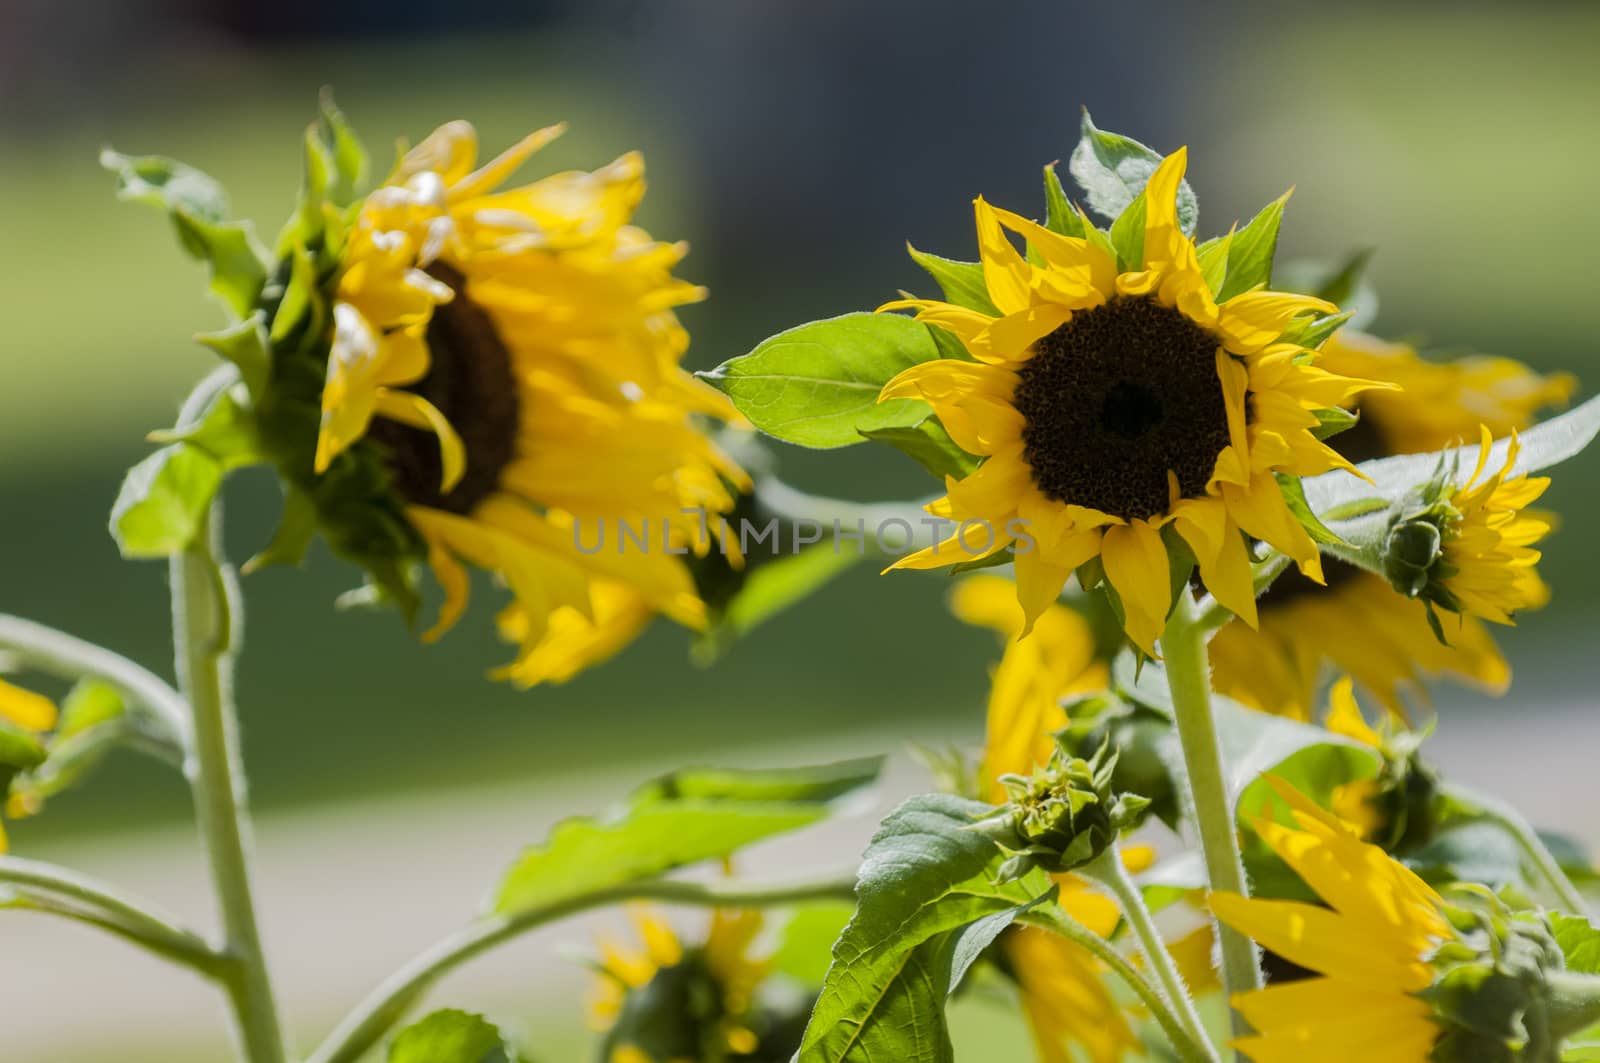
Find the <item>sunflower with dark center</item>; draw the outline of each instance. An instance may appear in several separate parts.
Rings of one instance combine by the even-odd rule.
[[[1314,436],[1320,410],[1341,405],[1372,384],[1326,371],[1292,335],[1304,316],[1337,312],[1321,298],[1256,289],[1219,302],[1201,270],[1195,245],[1179,226],[1175,203],[1187,156],[1182,148],[1159,164],[1145,190],[1142,259],[1121,273],[1106,241],[1063,235],[977,199],[975,211],[984,282],[995,313],[939,301],[905,298],[880,309],[916,309],[917,318],[957,335],[976,361],[934,360],[903,371],[884,388],[879,400],[914,398],[927,401],[958,445],[985,460],[966,479],[948,481],[948,495],[927,507],[932,515],[955,522],[946,539],[898,561],[894,567],[931,568],[968,561],[1012,546],[1027,632],[1076,568],[1097,557],[1121,604],[1129,637],[1151,653],[1172,604],[1168,546],[1162,531],[1170,526],[1195,554],[1200,580],[1221,603],[1253,627],[1257,617],[1246,536],[1262,540],[1292,557],[1307,578],[1323,579],[1317,546],[1285,502],[1278,477],[1315,475],[1350,464]],[[1006,230],[1028,240],[1039,265],[1021,255]]]
[[[560,173],[514,189],[496,189],[562,128],[538,131],[479,168],[475,133],[467,122],[444,125],[403,157],[391,178],[359,205],[340,259],[314,469],[321,476],[357,444],[375,453],[445,595],[439,620],[426,637],[436,637],[456,622],[468,602],[468,565],[494,573],[513,593],[499,626],[522,650],[501,675],[521,684],[562,680],[624,647],[658,612],[692,628],[706,622],[683,552],[705,552],[748,477],[704,434],[703,419],[739,421],[728,400],[680,368],[689,341],[672,308],[704,298],[704,290],[671,275],[687,247],[655,241],[629,221],[644,192],[643,161],[631,153],[596,171]],[[653,536],[649,550],[579,549],[623,520]]]
[[[1405,716],[1407,699],[1425,698],[1424,679],[1443,675],[1499,695],[1509,687],[1510,668],[1483,621],[1466,614],[1450,622],[1448,645],[1435,637],[1423,602],[1405,598],[1379,576],[1330,560],[1325,588],[1288,572],[1259,601],[1259,629],[1233,621],[1216,634],[1210,647],[1215,689],[1256,709],[1309,720],[1321,684],[1332,674],[1350,676],[1380,700],[1389,713]],[[1568,374],[1541,375],[1517,360],[1483,354],[1432,362],[1410,347],[1345,328],[1329,339],[1319,354],[1319,365],[1338,373],[1394,384],[1394,390],[1369,391],[1357,399],[1358,425],[1328,440],[1330,445],[1353,463],[1387,455],[1436,451],[1474,439],[1483,425],[1496,439],[1529,427],[1544,408],[1564,405],[1576,386]]]

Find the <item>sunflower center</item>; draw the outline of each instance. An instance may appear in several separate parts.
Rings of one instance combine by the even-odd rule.
[[[1024,419],[1024,458],[1040,491],[1053,500],[1092,508],[1127,519],[1151,518],[1169,507],[1169,470],[1176,475],[1181,496],[1203,495],[1219,454],[1229,443],[1226,407],[1216,368],[1217,337],[1182,314],[1147,297],[1116,297],[1099,307],[1074,313],[1071,320],[1037,342],[1033,356],[1021,367],[1012,403]]]
[[[432,403],[458,432],[466,452],[466,473],[449,493],[441,491],[442,468],[439,442],[435,434],[382,418],[374,419],[367,434],[388,449],[387,464],[394,490],[411,503],[465,515],[498,488],[502,472],[514,457],[520,422],[520,402],[510,354],[488,313],[467,296],[463,274],[442,262],[435,262],[427,272],[456,292],[453,301],[435,308],[425,335],[431,358],[429,374],[408,389]]]

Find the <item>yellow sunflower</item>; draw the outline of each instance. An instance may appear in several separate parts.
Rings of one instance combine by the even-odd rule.
[[[1208,900],[1217,918],[1259,942],[1263,947],[1317,976],[1236,995],[1232,1002],[1256,1032],[1233,1043],[1246,1056],[1257,1063],[1346,1063],[1351,1060],[1424,1063],[1442,1032],[1431,1006],[1417,995],[1435,983],[1429,959],[1439,944],[1454,935],[1441,909],[1444,902],[1432,888],[1377,846],[1363,842],[1351,826],[1321,809],[1279,779],[1271,782],[1291,808],[1294,828],[1265,819],[1256,826],[1261,837],[1317,894],[1328,907],[1294,901],[1251,899],[1227,892],[1212,893]]]
[[[1513,432],[1502,468],[1484,476],[1493,441],[1486,426],[1482,432],[1477,464],[1471,476],[1455,488],[1449,499],[1451,514],[1442,530],[1442,555],[1434,599],[1462,614],[1510,626],[1516,613],[1548,603],[1550,591],[1535,569],[1541,554],[1532,547],[1552,529],[1549,519],[1525,509],[1542,495],[1549,485],[1549,478],[1522,476],[1505,480],[1515,464],[1521,445]]]
[[[759,910],[714,909],[704,944],[687,949],[669,923],[648,907],[638,907],[632,913],[638,939],[636,947],[604,941],[598,976],[589,1000],[589,1019],[594,1030],[608,1033],[606,1063],[701,1063],[754,1053],[759,1042],[749,1023],[757,988],[770,969],[766,963],[749,958],[750,946],[763,925]],[[629,1021],[631,1008],[639,1009],[637,1032]]]
[[[473,126],[452,121],[406,154],[391,177],[360,205],[341,255],[314,470],[323,475],[359,440],[374,443],[445,596],[433,639],[455,624],[468,602],[468,565],[492,572],[508,586],[515,601],[501,616],[501,633],[521,645],[520,657],[500,673],[521,685],[563,679],[618,650],[656,613],[699,628],[706,616],[682,554],[707,550],[747,476],[703,434],[697,417],[738,420],[729,401],[679,367],[689,339],[672,308],[704,298],[704,290],[671,275],[687,248],[658,242],[629,222],[646,188],[641,157],[631,153],[596,171],[560,173],[516,188],[499,188],[530,155],[562,132],[559,126],[538,131],[479,168]],[[646,538],[622,547],[622,523]]]
[[[1422,695],[1424,678],[1446,675],[1498,694],[1508,689],[1511,671],[1486,627],[1467,616],[1451,629],[1448,645],[1434,637],[1423,602],[1406,600],[1381,578],[1335,561],[1327,563],[1325,588],[1289,572],[1259,600],[1259,630],[1233,620],[1216,635],[1210,647],[1215,689],[1257,709],[1304,720],[1310,716],[1319,683],[1327,669],[1350,676],[1375,695],[1392,714],[1404,714],[1403,694]],[[1395,390],[1372,390],[1358,397],[1359,424],[1329,442],[1353,462],[1394,454],[1431,452],[1468,440],[1484,426],[1497,438],[1529,426],[1543,409],[1566,403],[1576,384],[1568,374],[1540,375],[1511,358],[1473,356],[1440,363],[1423,359],[1415,349],[1347,329],[1333,335],[1320,350],[1319,365],[1337,374],[1392,383]]]
[[[995,575],[966,577],[953,591],[950,607],[962,621],[996,630],[1006,642],[1003,657],[992,675],[980,785],[984,801],[1003,802],[1008,798],[999,778],[1008,774],[1026,775],[1049,761],[1057,745],[1052,735],[1069,723],[1059,701],[1068,694],[1104,688],[1109,675],[1103,662],[1096,660],[1093,635],[1084,619],[1064,605],[1050,604],[1036,619],[1031,637],[1020,638],[1025,621],[1013,582]],[[1074,1044],[1094,1063],[1115,1063],[1140,1044],[1121,1007],[1106,985],[1103,965],[1074,943],[1046,931],[1019,927],[1006,931],[999,943],[1004,963],[1016,981],[1024,1014],[1042,1063],[1070,1063]],[[1063,909],[1098,935],[1109,937],[1121,919],[1114,901],[1093,889],[1079,875],[1057,875]],[[1147,846],[1126,849],[1125,858],[1135,872],[1149,866],[1155,855]]]
[[[44,734],[54,729],[58,718],[56,706],[50,699],[0,679],[0,729],[10,725],[30,737]],[[13,800],[3,803],[5,817],[19,818],[35,810]],[[8,850],[8,842],[3,820],[0,816],[0,855]],[[4,800],[10,775],[0,776],[0,800]],[[4,765],[0,763],[0,771],[4,771]]]
[[[1277,476],[1314,475],[1349,463],[1314,437],[1318,410],[1339,405],[1369,385],[1313,365],[1314,353],[1284,337],[1303,315],[1336,311],[1315,297],[1253,289],[1218,303],[1200,268],[1195,245],[1179,227],[1175,203],[1187,156],[1181,149],[1161,162],[1146,187],[1142,268],[1119,274],[1112,254],[1100,241],[1067,237],[977,199],[974,210],[984,281],[997,315],[932,300],[905,299],[880,309],[915,309],[917,318],[956,334],[976,361],[941,359],[913,366],[886,384],[880,399],[925,399],[960,446],[985,460],[972,475],[947,481],[947,494],[927,510],[955,524],[947,537],[893,566],[934,569],[1015,545],[1017,585],[1029,626],[1042,614],[1076,568],[1098,557],[1121,604],[1130,638],[1151,653],[1172,601],[1165,527],[1171,525],[1197,558],[1200,578],[1221,603],[1252,625],[1256,617],[1246,533],[1287,553],[1311,579],[1322,580],[1318,547],[1287,506]],[[1025,237],[1043,264],[1034,265],[1016,249],[1006,231]]]

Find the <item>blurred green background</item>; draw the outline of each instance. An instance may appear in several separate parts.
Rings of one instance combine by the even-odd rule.
[[[694,368],[709,367],[797,321],[875,305],[901,287],[927,288],[902,243],[969,259],[971,196],[1039,214],[1038,167],[1070,153],[1081,104],[1099,123],[1167,150],[1187,142],[1205,232],[1219,232],[1295,184],[1280,255],[1333,257],[1373,245],[1384,334],[1503,354],[1600,380],[1593,330],[1600,148],[1593,120],[1600,10],[1584,5],[1213,5],[1145,4],[1127,12],[1020,3],[995,12],[955,3],[489,3],[462,14],[419,3],[34,3],[0,9],[0,313],[6,350],[0,397],[0,608],[62,627],[170,670],[163,566],[121,563],[103,526],[120,477],[211,361],[188,337],[222,320],[160,216],[115,202],[97,148],[170,154],[214,174],[269,237],[295,201],[301,135],[326,84],[381,161],[392,137],[419,138],[444,119],[470,117],[491,152],[531,128],[567,118],[573,131],[537,159],[537,168],[593,167],[638,146],[653,177],[642,220],[656,235],[692,241],[684,274],[712,286],[712,301],[685,311]],[[307,1044],[386,964],[354,953],[375,939],[398,961],[472,909],[477,892],[438,897],[433,927],[396,922],[404,891],[431,893],[445,868],[514,852],[556,814],[592,810],[620,786],[680,761],[784,760],[977,736],[992,640],[949,620],[945,576],[876,576],[864,565],[757,632],[710,670],[691,666],[684,634],[661,624],[619,659],[564,686],[521,693],[483,678],[507,653],[490,631],[487,585],[472,617],[438,646],[419,648],[394,615],[332,610],[356,575],[318,552],[303,571],[274,570],[246,579],[249,646],[239,674],[250,773],[265,852],[300,870],[271,880],[266,913]],[[1565,523],[1546,554],[1555,602],[1504,637],[1520,680],[1505,702],[1442,690],[1442,755],[1582,834],[1597,833],[1578,813],[1598,794],[1591,776],[1560,778],[1561,752],[1536,777],[1517,764],[1543,735],[1590,736],[1593,675],[1561,663],[1596,641],[1600,577],[1581,546],[1600,520],[1594,453],[1561,469],[1548,499]],[[68,929],[0,918],[0,1000],[21,1019],[19,1063],[218,1057],[220,1011],[201,987]],[[13,830],[15,849],[165,883],[197,875],[187,856],[187,793],[169,772],[123,756],[85,788]],[[579,1058],[574,965],[531,958],[501,974],[502,998],[526,1016],[546,1059]],[[930,486],[907,461],[864,450],[782,454],[784,474],[803,486],[863,498],[916,497]],[[273,529],[278,497],[268,477],[245,474],[230,488],[227,537],[235,558],[254,552]],[[305,913],[321,899],[365,915],[344,940],[328,940]],[[109,995],[128,1018],[114,1036],[83,1027],[89,1000]],[[343,861],[396,893],[339,898]],[[817,863],[848,864],[865,825],[830,852],[813,842]],[[158,1002],[172,993],[193,1020],[174,1026]],[[382,847],[400,848],[408,863],[371,863]],[[174,904],[203,892],[172,885]]]

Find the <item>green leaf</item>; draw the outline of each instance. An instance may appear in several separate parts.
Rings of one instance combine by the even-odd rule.
[[[830,813],[829,801],[876,777],[877,761],[853,761],[814,768],[773,771],[716,771],[697,769],[667,775],[643,786],[620,813],[604,820],[573,818],[556,825],[546,842],[526,849],[504,877],[491,907],[496,913],[507,914],[556,905],[594,892],[657,876],[682,866],[722,857],[763,838],[818,822]]]
[[[254,416],[249,407],[248,392],[241,383],[217,393],[198,424],[186,430],[165,430],[151,433],[148,438],[154,442],[187,444],[211,456],[225,472],[266,461],[267,457],[262,450]]]
[[[1317,410],[1314,414],[1319,422],[1318,427],[1311,430],[1314,437],[1320,440],[1326,440],[1354,427],[1360,420],[1359,414],[1334,407]]]
[[[1276,477],[1284,500],[1291,513],[1316,543],[1329,545],[1348,546],[1342,538],[1327,527],[1312,509],[1306,499],[1301,479],[1290,475],[1278,473]]]
[[[125,712],[125,704],[121,695],[115,687],[95,679],[85,678],[76,683],[61,704],[60,719],[55,735],[56,741],[72,738],[89,730],[122,719]]]
[[[123,699],[116,689],[97,680],[84,679],[77,682],[62,703],[59,724],[49,743],[46,759],[25,776],[18,788],[37,803],[78,785],[129,732]]]
[[[202,172],[171,159],[155,156],[126,156],[106,148],[100,155],[101,165],[117,175],[116,195],[122,200],[143,203],[167,211],[187,253],[211,266],[211,292],[240,319],[251,312],[267,277],[266,257],[247,222],[227,221],[228,200],[220,184]]]
[[[446,1009],[435,1012],[401,1031],[391,1043],[387,1056],[388,1063],[514,1063],[515,1058],[506,1048],[504,1039],[499,1029],[481,1016],[457,1010]]]
[[[948,795],[921,795],[910,798],[884,820],[865,853],[858,881],[856,914],[833,948],[833,957],[798,1055],[809,1063],[892,1060],[902,1063],[947,1063],[953,1059],[943,1004],[974,958],[1023,910],[1052,893],[1050,879],[1037,869],[1003,885],[994,884],[1006,855],[972,824],[992,807]]]
[[[1162,160],[1162,156],[1148,147],[1130,138],[1096,129],[1086,109],[1082,121],[1082,136],[1069,161],[1069,171],[1084,189],[1090,207],[1107,219],[1118,218],[1143,190]],[[1180,183],[1177,195],[1177,216],[1182,232],[1192,235],[1196,229],[1198,210],[1196,197],[1185,180]]]
[[[828,449],[862,443],[863,432],[920,423],[931,411],[921,400],[901,399],[879,404],[878,395],[889,380],[907,368],[939,357],[939,350],[927,326],[897,314],[852,313],[799,326],[765,340],[747,355],[735,358],[700,376],[722,390],[756,427],[780,440],[808,447]]]
[[[1053,163],[1043,167],[1045,194],[1047,211],[1046,228],[1065,236],[1083,238],[1086,234],[1086,228],[1081,215],[1071,207]]]
[[[1314,295],[1332,302],[1351,315],[1349,323],[1352,328],[1365,328],[1376,316],[1378,308],[1378,295],[1365,274],[1374,250],[1369,248],[1357,252],[1341,263],[1298,260],[1283,263],[1276,271],[1276,284],[1282,290]]]
[[[1218,296],[1226,275],[1229,254],[1236,231],[1231,231],[1226,235],[1209,240],[1197,247],[1197,261],[1206,284],[1214,297]]]
[[[932,276],[939,285],[947,302],[996,317],[1001,316],[988,293],[981,263],[956,261],[921,251],[908,244],[907,249],[914,261]]]
[[[1110,230],[1110,240],[1121,270],[1127,272],[1141,270],[1144,264],[1144,248],[1145,222],[1147,207],[1142,190],[1126,210],[1115,219]]]
[[[1463,477],[1476,466],[1480,448],[1476,444],[1449,451],[1396,456],[1366,461],[1357,467],[1373,482],[1369,483],[1340,469],[1303,480],[1306,498],[1312,509],[1328,521],[1330,513],[1376,497],[1394,502],[1432,478],[1442,458],[1450,456],[1458,461]],[[1520,434],[1521,450],[1508,478],[1540,472],[1583,451],[1600,431],[1600,396]],[[1508,436],[1493,443],[1486,468],[1495,471],[1503,466],[1511,444]]]
[[[1568,970],[1586,974],[1600,974],[1600,930],[1596,930],[1584,917],[1552,912],[1549,916],[1557,943],[1563,954]]]
[[[131,468],[124,479],[111,513],[110,530],[123,556],[128,559],[165,557],[187,548],[203,526],[207,510],[222,481],[223,467],[210,455],[196,447],[181,443],[165,446]]]
[[[1249,224],[1235,233],[1228,250],[1226,275],[1216,299],[1220,302],[1256,287],[1270,284],[1280,224],[1289,193],[1285,194],[1263,208]]]
[[[272,359],[264,312],[257,310],[248,317],[222,330],[196,335],[196,340],[238,368],[242,379],[253,396],[259,397],[263,392],[270,376]]]
[[[278,525],[266,547],[248,560],[242,569],[247,574],[272,565],[297,566],[303,562],[317,531],[317,511],[311,496],[291,483],[286,486],[283,510]]]
[[[798,909],[784,925],[776,948],[770,958],[771,968],[809,988],[817,988],[823,984],[831,959],[832,946],[841,935],[854,913],[854,906],[843,901],[812,904]]]
[[[930,416],[913,426],[899,426],[863,431],[862,435],[872,440],[889,444],[916,461],[942,482],[947,475],[961,479],[969,475],[978,467],[979,459],[961,449],[951,438],[937,417]]]
[[[0,769],[31,769],[44,762],[47,756],[47,750],[36,737],[0,719]]]

